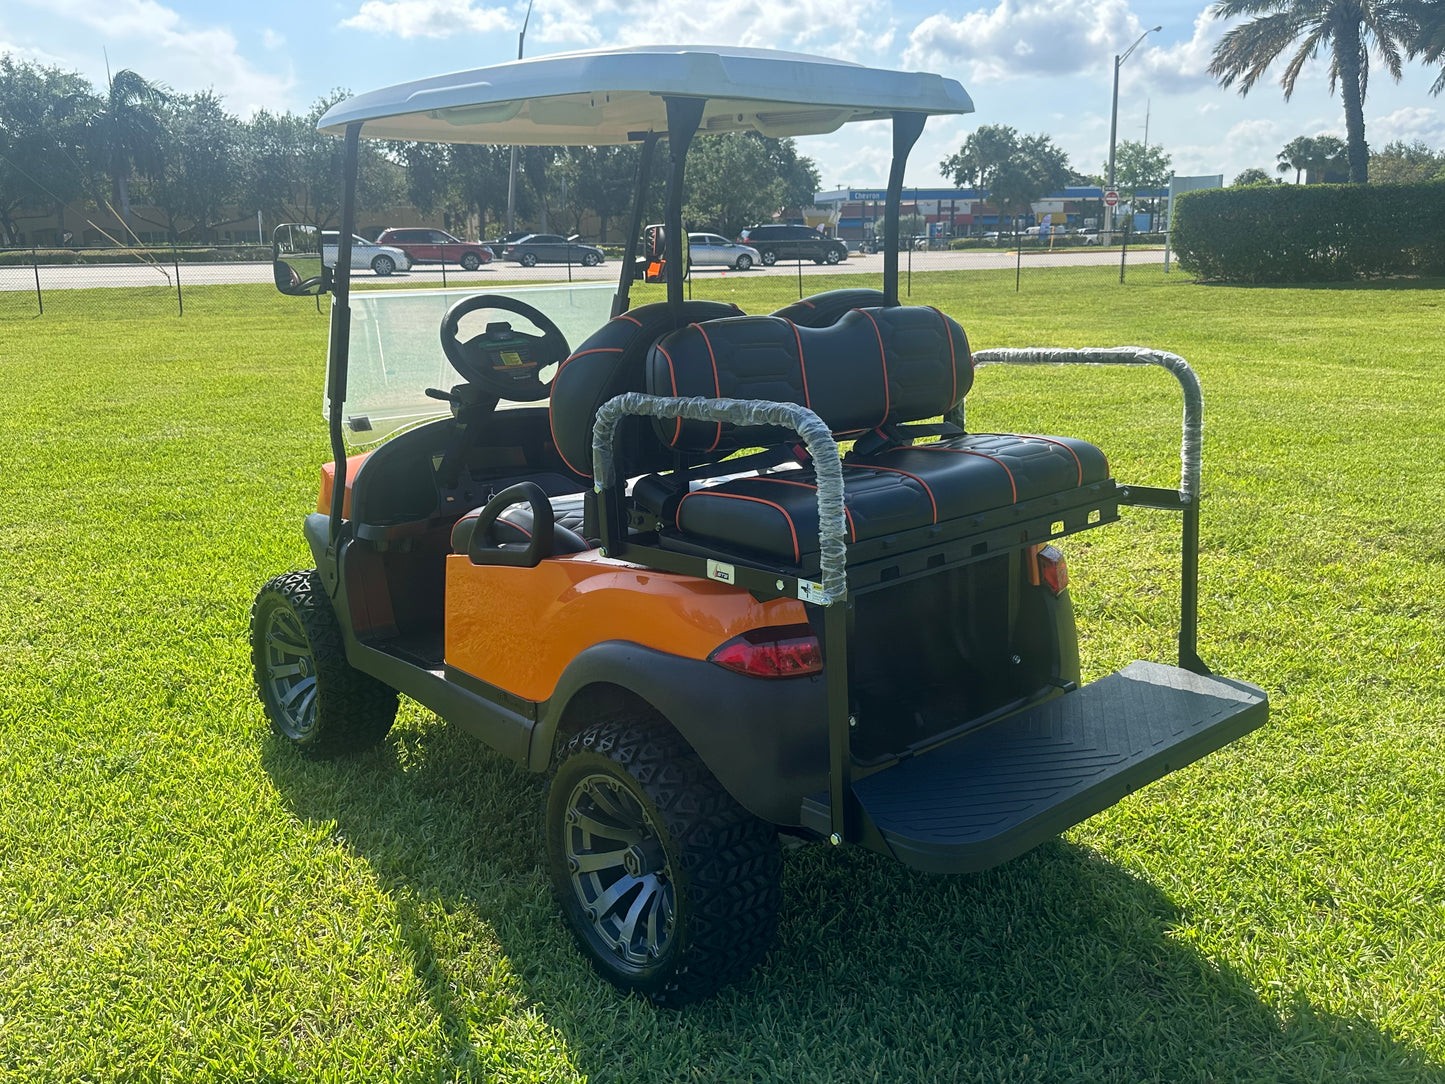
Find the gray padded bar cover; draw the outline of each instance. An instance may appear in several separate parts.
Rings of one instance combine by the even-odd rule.
[[[1183,427],[1181,447],[1181,481],[1179,489],[1182,504],[1197,502],[1200,492],[1203,398],[1197,375],[1183,358],[1175,354],[1136,346],[1110,348],[1057,349],[1049,348],[1001,348],[973,352],[974,368],[991,364],[1042,365],[1079,364],[1094,365],[1157,365],[1170,371],[1180,383],[1184,398]],[[965,429],[964,405],[961,401],[946,419]]]
[[[636,392],[624,392],[607,401],[597,412],[593,435],[594,478],[599,489],[614,484],[613,446],[617,427],[624,416],[633,415],[710,422],[722,422],[742,426],[769,426],[791,429],[797,433],[812,456],[817,492],[822,586],[827,606],[846,596],[846,530],[840,455],[830,430],[817,414],[801,405],[759,400],[658,397]]]

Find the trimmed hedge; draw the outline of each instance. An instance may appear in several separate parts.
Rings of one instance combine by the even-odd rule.
[[[1445,182],[1422,184],[1356,185],[1260,185],[1188,192],[1177,197],[1171,241],[1181,267],[1204,280],[1241,283],[1332,281],[1384,276],[1445,275]]]
[[[153,260],[163,265],[172,264],[178,256],[180,263],[251,262],[271,262],[270,245],[185,247],[174,250],[168,246],[147,248],[117,247],[74,249],[37,248],[33,257],[31,248],[0,249],[0,267],[29,266],[35,259],[41,266],[107,264],[131,264],[146,260]]]

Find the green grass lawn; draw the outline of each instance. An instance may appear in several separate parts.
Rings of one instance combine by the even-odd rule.
[[[0,319],[0,1063],[0,1080],[53,1081],[1257,1081],[1445,1081],[1445,607],[1441,600],[1445,409],[1440,352],[1445,283],[1299,289],[1206,288],[1144,268],[1122,289],[1097,273],[1003,274],[913,274],[912,295],[959,318],[975,346],[1144,344],[1181,353],[1200,371],[1206,398],[1200,652],[1218,671],[1268,688],[1274,709],[1267,728],[1154,785],[1027,856],[980,876],[915,875],[871,853],[807,848],[786,853],[783,929],[764,970],[710,1002],[675,1014],[617,994],[582,962],[549,899],[537,835],[540,782],[411,704],[381,749],[341,763],[307,763],[269,735],[251,689],[246,631],[251,596],[270,575],[310,563],[300,530],[328,444],[319,414],[326,325],[310,302],[251,288],[192,288],[181,320],[144,300],[78,294],[40,319]],[[982,369],[968,403],[971,427],[1079,435],[1101,444],[1121,482],[1173,486],[1178,470],[1179,391],[1164,371]],[[1178,517],[1134,509],[1121,524],[1067,542],[1088,678],[1140,657],[1170,661],[1177,614]],[[760,312],[797,296],[795,279],[727,274],[694,287]]]

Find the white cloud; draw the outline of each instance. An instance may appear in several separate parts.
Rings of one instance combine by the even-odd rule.
[[[903,56],[904,65],[934,69],[964,62],[971,66],[973,82],[1066,75],[1092,70],[1106,64],[1110,56],[1144,29],[1125,0],[1000,0],[995,7],[966,13],[956,20],[940,13],[925,18],[911,31]]]
[[[108,44],[111,68],[131,67],[145,74],[162,68],[165,82],[177,89],[189,92],[213,87],[236,112],[247,113],[261,107],[285,108],[296,79],[289,70],[284,74],[261,71],[241,54],[236,37],[223,26],[194,26],[176,11],[152,0],[22,0],[30,5],[100,34]],[[92,57],[71,55],[54,61],[79,68],[96,77]]]
[[[341,26],[405,38],[442,38],[464,33],[485,33],[508,29],[513,26],[512,18],[504,6],[476,5],[473,0],[366,0],[355,15],[342,21]]]
[[[1216,85],[1216,80],[1207,71],[1214,49],[1226,28],[1225,24],[1214,18],[1206,8],[1194,19],[1192,37],[1169,46],[1146,49],[1124,69],[1136,78],[1146,79],[1151,87],[1167,93],[1186,93]]]
[[[1382,150],[1387,143],[1397,140],[1408,142],[1421,140],[1434,147],[1445,145],[1445,119],[1440,110],[1423,107],[1405,107],[1373,120],[1367,117],[1367,137],[1372,149]]]
[[[278,50],[284,47],[286,43],[285,36],[269,27],[262,29],[261,35],[263,44],[266,49],[273,51]]]

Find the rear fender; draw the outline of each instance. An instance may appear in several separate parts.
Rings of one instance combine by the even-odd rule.
[[[624,641],[608,641],[582,651],[566,668],[553,696],[539,710],[539,720],[531,734],[528,764],[533,771],[547,771],[559,726],[571,707],[588,712],[586,700],[604,686],[623,689],[657,711],[684,737],[726,789],[749,811],[771,823],[798,824],[802,797],[827,785],[827,753],[825,689],[821,675],[769,680],[739,675],[709,662],[677,656]]]

